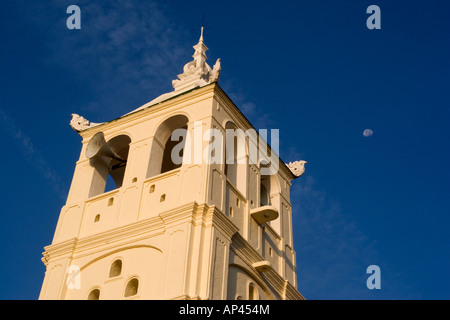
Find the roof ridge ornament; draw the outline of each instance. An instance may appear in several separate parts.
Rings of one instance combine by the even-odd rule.
[[[203,42],[203,38],[204,26],[202,26],[201,29],[201,35],[199,41]]]
[[[193,47],[195,51],[193,56],[194,60],[186,64],[183,69],[183,73],[178,75],[178,79],[172,81],[172,85],[175,91],[182,91],[194,88],[200,86],[200,87],[217,81],[220,75],[221,65],[218,58],[212,69],[206,62],[207,58],[206,55],[207,47],[203,41],[203,34],[204,28],[202,25],[201,30],[201,34],[198,43]]]
[[[70,126],[76,131],[79,132],[89,128],[91,128],[99,125],[103,123],[95,123],[91,122],[83,117],[77,114],[71,114],[72,118],[70,122]]]
[[[184,64],[183,73],[178,75],[178,79],[173,80],[172,83],[174,90],[163,94],[140,107],[126,114],[127,115],[164,101],[178,95],[195,88],[202,87],[218,81],[220,75],[221,67],[220,59],[218,58],[212,69],[206,62],[207,58],[206,56],[207,46],[203,43],[204,27],[202,26],[199,40],[197,44],[193,47],[195,51],[193,55],[193,60],[185,65]]]
[[[299,161],[293,161],[295,162],[286,163],[287,166],[291,171],[297,178],[301,176],[302,176],[305,171],[305,165],[307,162],[308,161],[301,160]]]

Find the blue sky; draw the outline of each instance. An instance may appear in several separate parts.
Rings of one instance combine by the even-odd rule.
[[[256,128],[280,129],[280,156],[284,161],[307,160],[306,173],[292,185],[294,241],[297,258],[299,290],[307,299],[450,299],[449,221],[450,159],[450,25],[448,21],[449,4],[444,1],[321,1],[134,1],[14,1],[0,2],[0,146],[4,159],[0,171],[2,201],[0,234],[2,261],[0,265],[0,299],[37,299],[45,270],[41,257],[43,247],[51,243],[59,212],[64,203],[79,154],[81,138],[69,127],[70,113],[77,113],[94,122],[108,121],[137,108],[161,94],[172,90],[171,82],[191,58],[203,20],[210,66],[221,57],[222,71],[219,83]],[[73,3],[81,8],[82,30],[66,29],[67,7]],[[377,264],[381,270],[381,290],[369,290],[366,286],[366,267]],[[368,30],[366,9],[371,3],[381,7],[381,30]],[[368,127],[375,133],[367,139],[362,133]]]

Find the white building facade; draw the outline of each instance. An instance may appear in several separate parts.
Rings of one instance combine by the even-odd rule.
[[[239,140],[235,151],[242,145],[242,152],[234,152],[233,164],[227,162],[226,130],[237,129],[248,132],[254,128],[217,83],[220,72],[220,59],[211,69],[206,62],[203,34],[195,48],[194,58],[173,83],[174,90],[119,118],[103,124],[93,123],[75,114],[70,125],[82,136],[82,146],[66,203],[61,210],[52,244],[46,247],[43,256],[46,272],[39,299],[232,299],[304,299],[297,289],[296,259],[293,244],[290,182],[303,174],[304,160],[286,165],[272,152],[269,162],[277,161],[277,170],[268,175],[263,169],[269,163],[259,155],[255,162],[250,153],[253,145],[270,149],[258,135]],[[212,131],[222,134],[223,140],[211,154],[211,140],[206,139]],[[215,157],[216,161],[205,161],[205,157],[198,157],[199,150]],[[182,138],[172,141],[175,130],[187,132]],[[174,163],[173,153],[180,155],[183,163]]]

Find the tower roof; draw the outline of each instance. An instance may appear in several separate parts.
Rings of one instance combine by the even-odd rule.
[[[178,79],[172,81],[174,90],[170,92],[161,95],[140,107],[118,118],[118,119],[148,108],[161,103],[214,83],[218,81],[220,74],[221,66],[218,58],[212,69],[206,62],[207,59],[206,52],[209,48],[204,44],[203,33],[204,28],[202,26],[199,40],[197,44],[193,46],[194,49],[193,60],[184,65],[183,72],[177,76]],[[72,114],[72,119],[70,124],[73,129],[78,132],[104,124],[105,123],[92,123],[77,114]],[[295,179],[301,176],[304,172],[304,166],[307,161],[296,161],[289,163],[284,163],[291,175],[291,179]],[[252,128],[253,127],[243,113],[236,107],[236,109],[249,124]],[[217,86],[222,93],[233,103],[229,97]]]
[[[193,60],[184,65],[183,69],[183,73],[179,74],[176,79],[172,81],[173,91],[163,94],[141,107],[132,111],[134,112],[153,104],[158,103],[198,87],[201,87],[218,81],[221,68],[220,60],[218,58],[212,69],[206,61],[207,59],[206,52],[209,48],[204,44],[203,35],[204,26],[202,26],[199,40],[197,44],[193,46],[194,49]]]
[[[207,58],[205,53],[208,49],[203,40],[203,25],[201,28],[201,34],[198,43],[193,47],[195,51],[193,56],[194,60],[188,63],[184,66],[182,74],[178,75],[178,79],[171,81],[175,91],[182,91],[191,89],[198,86],[200,87],[208,84],[217,81],[219,77],[221,68],[220,63],[220,59],[218,59],[212,69],[206,62]]]
[[[202,26],[199,40],[197,44],[193,46],[194,49],[193,60],[184,65],[183,72],[176,77],[179,78],[172,81],[173,91],[161,95],[140,107],[122,116],[130,114],[179,95],[196,88],[202,87],[218,81],[221,68],[220,60],[218,58],[212,69],[206,62],[207,58],[206,53],[208,49],[204,42],[203,35],[204,27]],[[72,114],[71,126],[75,131],[79,132],[95,126],[101,125],[103,123],[92,123],[77,114]]]

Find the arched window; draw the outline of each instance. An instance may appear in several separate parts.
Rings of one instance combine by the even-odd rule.
[[[185,154],[184,150],[187,137],[187,128],[188,118],[183,115],[176,115],[166,120],[160,125],[156,131],[152,145],[149,165],[147,172],[147,177],[151,177],[166,172],[179,168],[182,164],[184,154]]]
[[[118,259],[113,262],[110,268],[109,278],[110,276],[110,278],[119,276],[121,274],[122,268],[122,260]]]
[[[138,290],[139,282],[137,278],[133,278],[127,283],[124,296],[127,297],[133,296],[137,294]]]
[[[90,300],[99,300],[100,296],[100,291],[99,289],[95,289],[93,290],[89,293],[89,294],[87,299]]]
[[[249,284],[248,293],[248,299],[251,300],[259,300],[259,294],[257,289],[253,283],[251,283]]]
[[[230,182],[235,186],[237,185],[237,170],[238,150],[239,138],[237,134],[236,136],[236,131],[237,127],[231,122],[227,122],[225,127],[226,131],[225,158],[225,174]]]
[[[279,213],[272,218],[268,223],[274,231],[281,235],[282,235],[282,227],[281,223],[283,219],[279,218],[283,213],[282,208],[282,204],[283,198],[281,194],[281,184],[279,175],[277,173],[271,174],[267,174],[271,170],[263,170],[268,168],[267,162],[263,159],[260,163],[260,198],[259,203],[260,207],[266,206],[270,206],[274,208]],[[289,220],[284,219],[285,222]]]
[[[252,137],[252,131],[245,131],[238,128],[232,121],[228,121],[225,126],[226,135],[225,136],[225,166],[224,170],[228,181],[238,190],[244,195],[246,194],[247,180],[248,154],[248,142],[251,135]]]
[[[185,137],[181,142],[177,140],[172,141],[172,135],[167,140],[164,145],[164,150],[162,162],[161,167],[161,173],[167,172],[181,167],[182,162],[172,157],[172,152],[177,152],[173,149],[178,148],[178,153],[175,153],[181,161],[183,157],[184,151]],[[187,130],[187,126],[180,128],[180,130]]]
[[[267,190],[264,184],[261,181],[260,188],[260,206],[265,206],[269,205],[269,195]]]
[[[109,166],[109,174],[112,179],[114,183],[112,190],[122,187],[124,177],[129,150],[129,145],[131,140],[128,136],[124,135],[120,135],[115,137],[108,141],[108,145],[110,146],[111,150],[120,156],[126,162],[121,162],[115,159],[111,159]],[[111,190],[106,189],[105,192],[109,191]]]
[[[263,174],[264,170],[261,170],[268,167],[267,161],[263,160],[262,160],[260,164],[260,171],[261,175],[260,178],[260,206],[264,206],[271,205],[271,202],[270,195],[273,190],[272,189],[271,181],[272,179],[270,175],[267,175]]]
[[[120,135],[113,138],[106,142],[103,133],[99,132],[100,136],[94,136],[93,139],[96,139],[95,143],[91,145],[92,139],[88,146],[88,150],[91,146],[95,151],[100,150],[98,153],[93,152],[90,156],[90,164],[96,169],[94,174],[89,193],[90,197],[122,187],[126,167],[131,139],[126,135]],[[111,157],[109,153],[104,151],[105,149],[109,149],[114,156],[118,156],[118,158]]]

